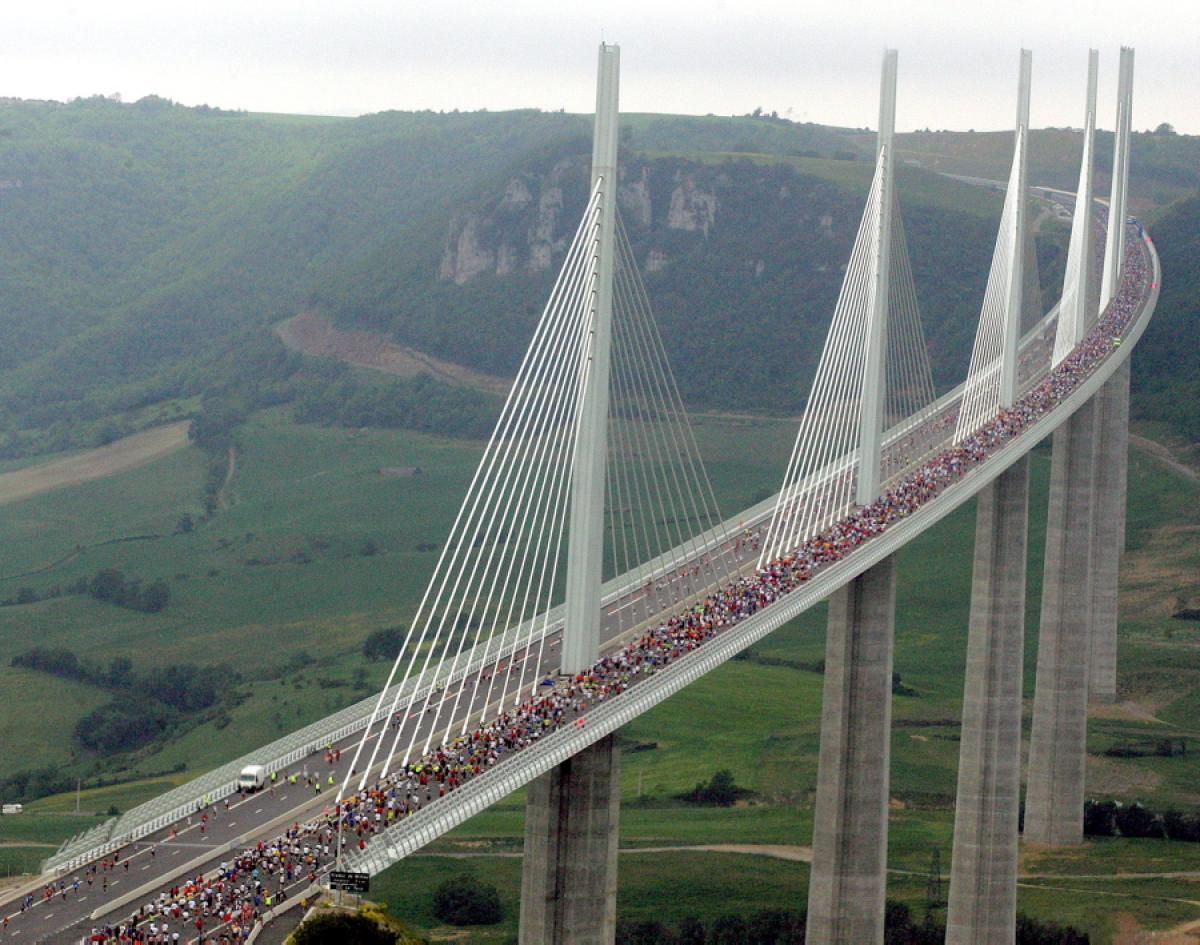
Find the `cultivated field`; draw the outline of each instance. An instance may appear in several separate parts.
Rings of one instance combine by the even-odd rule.
[[[83,792],[83,810],[125,809],[148,795],[365,694],[386,669],[363,661],[359,647],[370,630],[407,621],[434,560],[417,546],[442,541],[481,444],[406,433],[294,426],[282,412],[256,415],[245,431],[231,508],[185,534],[173,529],[182,512],[197,515],[203,457],[188,448],[141,468],[7,505],[0,517],[0,567],[17,574],[81,544],[87,550],[43,575],[0,581],[0,599],[26,583],[39,589],[111,566],[171,584],[172,602],[162,614],[139,614],[77,596],[0,609],[0,643],[7,654],[38,644],[68,646],[98,661],[125,654],[139,666],[234,661],[243,673],[245,701],[160,748],[123,760],[124,776],[172,772],[149,780]],[[623,917],[671,919],[804,904],[808,866],[770,855],[772,846],[804,847],[810,842],[825,618],[819,607],[624,729],[622,847],[738,846],[739,851],[664,850],[622,856],[620,912]],[[1121,704],[1092,717],[1088,776],[1099,791],[1161,808],[1200,808],[1200,749],[1182,757],[1114,758],[1102,754],[1111,744],[1171,736],[1200,738],[1200,628],[1171,618],[1167,605],[1200,570],[1198,488],[1159,462],[1135,451],[1131,460],[1128,550],[1124,561]],[[909,694],[896,695],[892,752],[891,895],[922,909],[931,855],[936,848],[948,873],[974,518],[968,506],[901,553],[895,666]],[[1179,873],[1200,873],[1200,847],[1176,843],[1120,840],[1090,843],[1076,852],[1026,855],[1020,908],[1044,918],[1087,925],[1097,945],[1110,941],[1121,921],[1165,929],[1200,914],[1200,883]],[[379,897],[419,927],[432,928],[431,889],[451,871],[467,868],[499,886],[510,911],[504,925],[471,941],[504,941],[513,934],[520,861],[490,854],[519,850],[523,810],[518,795],[460,828],[436,848],[468,860],[423,855],[406,862],[378,880]],[[0,717],[6,775],[19,766],[54,763],[87,776],[122,773],[72,747],[71,729],[81,714],[109,697],[100,689],[0,666],[0,701],[16,708]],[[723,508],[740,508],[774,488],[793,435],[790,421],[704,415],[695,424]],[[1026,666],[1026,693],[1033,688],[1048,452],[1034,455]],[[673,798],[723,767],[753,793],[748,803],[729,810],[690,808]],[[0,862],[19,865],[44,852],[29,835],[9,836],[0,820],[0,842],[15,842]],[[75,809],[73,793],[29,805],[39,823]],[[381,468],[419,467],[417,476],[387,477]],[[153,534],[158,539],[105,544],[115,537]],[[307,667],[289,663],[300,651],[313,661]]]

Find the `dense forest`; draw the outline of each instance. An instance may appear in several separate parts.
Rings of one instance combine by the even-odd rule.
[[[345,326],[372,329],[413,347],[498,374],[512,373],[586,196],[588,117],[558,113],[383,113],[350,120],[255,115],[181,106],[153,96],[128,105],[98,97],[65,103],[0,102],[0,459],[94,445],[183,414],[233,424],[260,406],[291,402],[299,422],[405,426],[475,436],[497,408],[492,398],[432,381],[382,384],[282,349],[271,326],[308,307]],[[869,181],[870,134],[757,115],[738,118],[631,115],[622,118],[621,212],[687,402],[696,407],[791,413],[801,408]],[[967,360],[999,209],[999,196],[936,175],[930,167],[987,172],[1005,153],[1005,135],[930,133],[903,136],[899,198],[936,379],[943,388],[960,378]],[[1134,142],[1134,193],[1145,203],[1197,185],[1194,138],[1144,133]],[[1171,393],[1176,377],[1172,365],[1138,385],[1141,412],[1193,431],[1192,407]],[[1052,300],[1061,272],[1062,231],[1049,226],[1037,238],[1040,284],[1030,285],[1030,299]],[[1070,135],[1046,130],[1032,139],[1034,170],[1072,160]],[[1196,288],[1167,257],[1165,308],[1186,307]],[[1161,220],[1164,252],[1190,237],[1186,206]]]
[[[1162,289],[1156,313],[1134,354],[1132,378],[1135,414],[1141,418],[1162,421],[1196,444],[1200,444],[1200,357],[1197,353],[1197,340],[1200,336],[1200,250],[1200,194],[1171,206],[1153,222],[1153,235],[1162,266]]]

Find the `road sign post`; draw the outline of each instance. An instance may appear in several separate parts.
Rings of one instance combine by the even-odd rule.
[[[340,871],[336,870],[329,873],[329,885],[331,889],[361,893],[369,892],[369,884],[370,874],[366,872]]]

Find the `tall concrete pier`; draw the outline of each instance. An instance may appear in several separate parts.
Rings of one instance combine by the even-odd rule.
[[[1091,544],[1095,483],[1093,445],[1096,409],[1093,397],[1054,433],[1034,708],[1030,747],[1024,836],[1027,840],[1056,845],[1081,842],[1085,779],[1089,644],[1092,605]]]
[[[1094,446],[1095,498],[1093,509],[1093,539],[1090,550],[1092,558],[1092,619],[1090,645],[1089,698],[1092,702],[1111,703],[1117,700],[1117,679],[1118,579],[1121,554],[1124,544],[1127,473],[1130,367],[1127,359],[1096,396],[1096,426]]]
[[[1021,459],[978,495],[974,568],[946,937],[946,945],[1011,945],[1015,937],[1022,708],[1022,693],[1029,475],[1028,457]]]
[[[806,939],[807,945],[883,945],[885,901],[895,597],[895,560],[890,556],[830,597],[821,728],[821,736]]]
[[[615,736],[608,736],[530,784],[527,800],[519,941],[524,945],[611,945],[615,938],[615,925],[619,807],[618,756]],[[598,194],[599,217],[592,260],[591,365],[583,397],[573,472],[562,659],[562,671],[574,674],[591,666],[599,656],[601,575],[604,543],[604,519],[615,245],[616,177],[618,142],[619,47],[600,44],[591,186]]]
[[[619,807],[619,756],[615,735],[609,735],[529,785],[526,813],[519,940],[522,945],[611,945],[615,938]]]

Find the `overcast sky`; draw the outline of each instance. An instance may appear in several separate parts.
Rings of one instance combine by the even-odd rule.
[[[591,112],[597,44],[603,39],[622,46],[622,110],[647,112],[741,114],[759,106],[799,121],[875,127],[880,54],[886,45],[900,50],[897,128],[1010,128],[1013,119],[1018,48],[1034,50],[1033,127],[1082,125],[1087,48],[1100,49],[1100,127],[1113,127],[1118,46],[1136,47],[1134,129],[1170,122],[1181,132],[1200,134],[1200,4],[1193,0],[984,0],[980,2],[865,0],[812,4],[788,0],[612,0],[584,5],[565,0],[213,0],[185,5],[167,0],[41,0],[10,11],[0,32],[0,96],[65,100],[78,96],[119,93],[127,102],[152,93],[189,105],[310,114],[355,115],[389,109],[505,109],[523,107]]]

